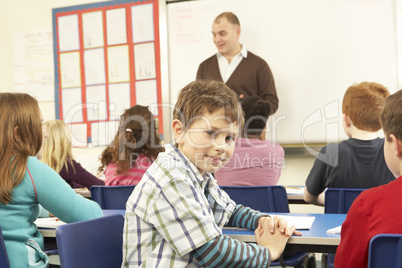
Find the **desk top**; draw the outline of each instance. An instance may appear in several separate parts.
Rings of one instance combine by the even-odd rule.
[[[75,192],[81,195],[86,198],[91,198],[91,193],[89,189],[87,188],[75,188],[75,190],[74,188]]]
[[[53,239],[56,235],[55,236],[56,230],[56,228],[44,228],[38,227],[38,229],[44,238],[45,237],[53,237]],[[127,210],[119,210],[109,209],[106,209],[102,210],[104,216],[108,216],[118,214],[125,216],[125,211]]]
[[[286,249],[296,251],[321,252],[334,253],[340,242],[340,234],[326,234],[327,230],[341,225],[346,218],[346,214],[322,214],[300,213],[270,213],[268,214],[299,216],[314,216],[315,219],[310,230],[300,230],[303,236],[294,236],[290,237]],[[231,228],[223,228],[223,234],[244,242],[256,242],[255,238],[254,231],[245,229]],[[55,229],[43,228],[38,228],[44,237],[55,237]],[[114,210],[110,209],[108,210],[103,210],[104,217],[105,216],[117,214],[125,215],[125,210]]]
[[[309,204],[304,201],[304,186],[284,186],[286,190],[287,196],[287,197],[289,204]]]
[[[340,242],[340,234],[328,234],[325,232],[329,229],[342,225],[346,217],[346,214],[321,214],[299,213],[268,213],[270,214],[298,216],[314,216],[315,218],[314,222],[310,230],[300,230],[303,236],[291,236],[288,242],[287,250],[290,246],[291,250],[300,251],[323,252],[332,253],[336,251],[336,249]],[[223,234],[244,242],[256,242],[254,231],[245,229],[227,228],[223,228]]]

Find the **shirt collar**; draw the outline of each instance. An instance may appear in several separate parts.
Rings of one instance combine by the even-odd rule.
[[[184,163],[185,166],[190,169],[191,173],[195,176],[198,181],[201,182],[207,180],[213,179],[212,173],[206,172],[202,176],[198,169],[177,147],[172,144],[166,144],[165,147],[165,152],[170,155],[175,159],[180,159],[180,162]]]
[[[236,55],[234,57],[240,56],[246,58],[247,58],[247,52],[248,52],[245,46],[246,45],[242,45],[242,48],[240,52]],[[221,53],[217,52],[218,59],[219,58],[224,57]]]

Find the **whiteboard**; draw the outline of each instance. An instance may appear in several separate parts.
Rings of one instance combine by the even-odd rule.
[[[169,69],[170,101],[174,104],[180,89],[195,79],[198,67],[201,62],[215,53],[216,49],[212,41],[211,29],[214,18],[223,11],[232,11],[238,16],[242,29],[240,41],[250,51],[265,59],[273,72],[279,99],[279,110],[268,120],[269,139],[284,144],[296,144],[336,142],[347,138],[343,131],[341,105],[344,92],[351,84],[366,81],[381,83],[393,93],[398,89],[397,60],[397,39],[396,4],[394,0],[248,0],[202,0],[167,4]]]

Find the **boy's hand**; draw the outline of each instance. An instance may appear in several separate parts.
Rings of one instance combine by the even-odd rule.
[[[261,225],[260,223],[255,231],[255,235],[256,239],[258,245],[264,246],[268,248],[270,252],[272,261],[276,260],[280,257],[291,234],[295,232],[294,226],[290,227],[288,226],[284,227],[284,233],[281,233],[280,230],[279,225],[274,225],[274,232],[272,233],[268,230],[270,230],[269,224],[270,220],[263,220]],[[279,223],[279,219],[274,217],[272,221]]]
[[[271,234],[274,234],[276,228],[279,228],[279,231],[283,234],[287,235],[288,236],[292,235],[292,234],[300,236],[302,235],[299,231],[295,230],[291,233],[289,233],[289,227],[287,230],[286,227],[288,227],[287,221],[282,218],[279,217],[281,216],[274,216],[273,218],[269,217],[261,217],[259,221],[259,225],[263,226],[265,221],[269,222],[268,223],[268,229]],[[263,229],[260,230],[260,235],[262,235]]]

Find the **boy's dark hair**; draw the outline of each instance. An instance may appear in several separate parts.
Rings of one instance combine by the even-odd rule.
[[[241,105],[244,112],[245,119],[244,132],[243,137],[247,137],[247,134],[252,135],[260,135],[265,128],[268,117],[270,116],[271,110],[269,102],[265,101],[259,96],[250,96],[252,97],[247,97],[240,100]]]
[[[353,85],[348,88],[343,99],[342,112],[350,117],[355,127],[361,130],[375,132],[381,129],[380,120],[380,115],[386,99],[390,94],[387,88],[380,84],[372,82],[362,82],[362,83]]]
[[[121,115],[119,129],[112,143],[102,152],[101,159],[101,165],[97,171],[102,173],[109,163],[112,163],[117,165],[116,175],[126,172],[136,160],[141,153],[154,161],[160,152],[164,151],[164,148],[160,145],[160,141],[155,120],[152,114],[146,106],[136,105],[125,111],[123,115]]]
[[[390,141],[389,135],[392,134],[399,140],[402,140],[402,90],[400,90],[390,96],[386,99],[384,107],[380,117],[380,121],[387,140]]]
[[[180,91],[173,113],[173,120],[178,119],[183,125],[184,130],[189,128],[194,120],[201,116],[206,112],[211,114],[220,109],[224,109],[227,120],[236,125],[241,129],[244,122],[243,113],[236,94],[222,82],[215,81],[197,80],[187,85]]]

